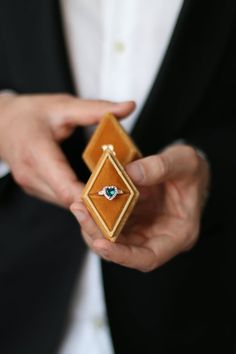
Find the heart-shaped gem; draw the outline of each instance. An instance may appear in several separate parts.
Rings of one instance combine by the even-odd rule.
[[[106,186],[104,189],[104,194],[107,199],[110,200],[114,199],[117,196],[118,192],[117,187],[113,186]]]

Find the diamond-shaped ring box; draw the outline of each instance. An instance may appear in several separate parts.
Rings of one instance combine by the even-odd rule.
[[[92,173],[85,187],[82,195],[82,199],[94,220],[106,238],[114,242],[116,240],[130,215],[139,197],[139,192],[127,174],[124,169],[125,165],[141,156],[140,152],[136,146],[114,116],[110,114],[106,114],[94,133],[83,155],[84,160],[92,172]]]

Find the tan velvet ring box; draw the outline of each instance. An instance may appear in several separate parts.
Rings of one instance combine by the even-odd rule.
[[[85,187],[82,195],[82,199],[94,220],[106,238],[114,242],[117,238],[131,213],[139,197],[139,192],[125,171],[124,166],[137,158],[141,157],[141,153],[115,117],[110,114],[106,114],[98,126],[88,144],[83,154],[83,158],[92,173]]]

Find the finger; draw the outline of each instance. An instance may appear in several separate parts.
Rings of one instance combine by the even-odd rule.
[[[12,169],[11,171],[13,176],[15,180],[21,187],[26,193],[30,195],[51,203],[58,204],[58,201],[56,200],[56,196],[55,194],[49,186],[45,184],[43,180],[36,174],[36,168],[32,168],[29,166],[23,166],[19,167],[18,168],[17,173],[16,171]],[[19,174],[18,170],[22,171]]]
[[[104,258],[105,258],[94,249],[93,244],[94,240],[104,238],[100,230],[91,217],[89,213],[85,207],[82,203],[73,203],[70,207],[70,209],[80,225],[83,237],[88,247],[98,255]]]
[[[92,241],[99,238],[103,238],[103,236],[101,232],[89,213],[88,211],[82,202],[76,202],[78,203],[73,203],[70,207],[71,212],[73,213],[80,225],[83,231],[90,239]]]
[[[152,249],[155,255],[156,263],[156,267],[159,267],[169,261],[177,255],[184,251],[185,247],[184,248],[183,237],[180,236],[178,240],[178,235],[175,235],[175,237],[173,237],[167,234],[162,234],[148,240],[146,245]]]
[[[48,186],[37,184],[37,189],[31,187],[29,188],[24,188],[24,191],[29,195],[33,197],[35,197],[49,203],[61,206],[63,205],[59,204],[55,194],[48,188],[44,188]]]
[[[35,197],[49,203],[63,207],[65,206],[60,203],[59,203],[58,199],[53,190],[50,189],[48,185],[45,184],[42,180],[35,177],[36,176],[31,176],[30,179],[30,183],[27,184],[27,186],[23,187],[24,191],[29,195],[33,197]]]
[[[145,272],[153,270],[155,268],[156,262],[155,254],[149,249],[145,247],[141,247],[132,245],[126,245],[119,243],[113,243],[108,241],[104,239],[98,239],[93,242],[93,247],[96,253],[102,257],[108,260],[118,264]]]
[[[136,161],[129,164],[126,168],[128,173],[135,183],[139,185],[148,186],[163,182],[168,179],[171,179],[189,176],[190,175],[192,176],[197,170],[199,166],[199,158],[196,152],[192,147],[185,145],[177,145],[169,148],[159,154],[150,156]]]
[[[48,139],[44,139],[43,141],[41,140],[37,148],[39,152],[36,166],[38,175],[42,180],[55,195],[58,204],[68,207],[75,201],[80,199],[83,187],[82,183],[78,181],[77,177],[72,169],[69,164],[66,158],[58,145],[52,140]]]
[[[83,125],[94,124],[99,122],[105,113],[110,113],[114,114],[117,118],[121,118],[125,117],[131,113],[135,109],[135,105],[134,101],[131,101],[116,103],[108,101],[98,100],[83,100],[76,98],[70,95],[67,99],[62,101],[62,105],[57,107],[60,109],[60,115],[62,115],[67,123],[72,125],[76,124]]]
[[[70,207],[70,209],[73,214],[76,218],[80,225],[84,236],[88,245],[92,248],[93,248],[93,241],[97,239],[104,239],[104,237],[102,233],[94,221],[86,208],[83,203],[80,203],[76,202],[78,203],[73,203]],[[120,241],[124,244],[130,244],[139,245],[143,242],[143,238],[142,236],[137,234],[137,232],[132,232],[133,227],[132,226],[128,226],[128,236],[124,233],[120,234],[119,237],[119,241]]]
[[[198,238],[199,232],[199,221],[194,218],[184,219],[177,217],[168,218],[170,217],[164,215],[158,219],[158,223],[154,224],[153,227],[148,228],[146,233],[147,237],[146,247],[151,248],[155,254],[157,261],[157,265],[159,266],[167,262],[178,254],[190,249],[191,249],[196,242]]]

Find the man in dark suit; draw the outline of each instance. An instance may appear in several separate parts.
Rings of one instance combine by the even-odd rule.
[[[236,33],[236,5],[233,1],[201,3],[195,0],[185,2],[160,71],[132,133],[136,142],[146,157],[128,166],[127,171],[143,192],[143,197],[118,244],[111,244],[101,238],[99,232],[79,200],[82,186],[87,177],[87,172],[79,157],[85,145],[83,126],[97,122],[107,110],[122,118],[131,113],[134,107],[132,102],[117,104],[99,101],[83,101],[72,97],[74,89],[64,45],[58,5],[55,1],[3,1],[0,6],[0,86],[1,90],[10,88],[19,94],[0,96],[0,157],[8,163],[12,173],[0,180],[1,290],[0,296],[1,316],[0,352],[5,354],[56,353],[61,342],[66,324],[69,305],[84,252],[84,245],[78,234],[78,224],[68,211],[55,205],[71,207],[80,224],[85,241],[100,256],[115,263],[103,262],[103,274],[107,308],[115,351],[117,354],[233,353],[234,335],[230,273],[231,259],[226,255],[235,234],[235,171],[232,157],[236,147],[235,131]],[[201,225],[200,220],[209,182],[209,164],[194,147],[205,153],[211,167],[210,190]],[[186,144],[168,146],[182,138]],[[63,153],[58,143],[62,142]]]

